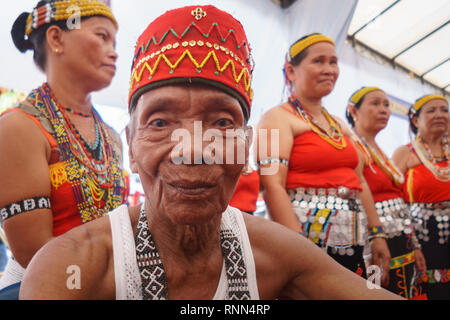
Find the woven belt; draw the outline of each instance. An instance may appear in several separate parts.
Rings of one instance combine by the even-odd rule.
[[[413,220],[409,211],[408,207],[402,198],[396,198],[375,203],[376,210],[379,216],[380,221],[383,225],[385,229],[386,234],[391,238],[400,235],[402,232],[406,234],[411,234],[413,230],[412,225]]]

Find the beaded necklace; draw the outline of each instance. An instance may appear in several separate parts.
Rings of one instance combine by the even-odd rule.
[[[298,99],[293,96],[289,97],[289,103],[296,109],[298,113],[304,121],[308,123],[312,130],[314,132],[319,135],[322,139],[326,141],[334,147],[340,150],[345,148],[347,145],[346,141],[340,127],[323,107],[321,111],[325,117],[330,126],[329,131],[321,127],[308,112],[306,112],[301,104]]]
[[[97,124],[99,133],[99,144],[101,156],[100,160],[95,159],[82,141],[80,135],[58,104],[47,83],[39,88],[31,92],[27,99],[42,115],[50,121],[53,130],[53,134],[60,150],[60,161],[63,165],[68,182],[71,186],[82,222],[85,223],[102,216],[125,202],[126,198],[126,185],[120,160],[120,150],[115,150],[110,135],[110,130],[93,108],[93,116]]]
[[[355,135],[358,137],[366,151],[365,153],[369,155],[370,159],[375,162],[378,167],[393,181],[395,185],[401,185],[404,181],[404,176],[395,164],[387,158],[383,151],[379,147],[374,148],[368,144],[364,137],[359,136],[355,131]],[[370,161],[369,164],[370,167]]]
[[[78,130],[74,126],[70,120],[65,113],[61,111],[61,107],[56,98],[51,91],[47,83],[42,86],[49,92],[52,101],[60,112],[69,130],[67,130],[67,136],[69,140],[73,153],[78,159],[80,162],[87,166],[90,170],[94,171],[97,175],[101,174],[105,174],[108,169],[109,165],[110,156],[107,155],[111,144],[105,142],[107,133],[105,130],[101,130],[100,136],[101,144],[105,146],[102,151],[102,160],[98,161],[93,158],[88,148],[85,143],[82,143],[84,139],[82,137]],[[94,121],[98,122],[100,121],[97,112],[93,113]],[[94,174],[94,179],[96,179],[98,183],[99,181]]]
[[[92,118],[93,116],[92,112],[90,113],[85,113],[75,110],[71,108],[66,107],[59,105],[60,109],[61,109],[72,114],[87,118]],[[52,97],[53,99],[53,95],[52,93]]]
[[[100,132],[99,126],[97,122],[98,121],[94,121],[95,130],[96,136],[95,140],[92,144],[88,142],[80,135],[82,141],[85,145],[89,151],[94,157],[97,160],[102,160],[101,155],[102,155],[101,150],[102,146],[102,142]]]
[[[71,124],[75,131],[76,136],[79,138],[84,145],[88,151],[93,157],[96,161],[102,160],[102,145],[103,145],[100,133],[99,125],[94,117],[94,124],[96,137],[94,142],[92,144],[85,140],[81,134],[79,132],[73,123]]]
[[[72,122],[71,122],[69,117],[65,114],[66,118],[70,123],[71,127],[73,128],[78,139],[82,140],[81,141],[89,152],[94,158],[96,160],[102,160],[102,155],[101,151],[102,145],[101,137],[98,123],[91,110],[91,114],[82,113],[73,109],[60,105],[57,100],[55,96],[51,92],[51,96],[53,100],[58,106],[61,112],[65,111],[69,113],[87,118],[93,118],[94,122],[95,133],[96,137],[94,143],[90,143],[86,141]]]
[[[434,156],[429,147],[424,141],[422,137],[418,133],[416,137],[417,138],[412,141],[412,145],[418,156],[421,161],[430,172],[432,172],[436,179],[442,182],[446,182],[450,181],[450,168],[449,164],[450,160],[449,158],[450,150],[448,140],[448,136],[446,135],[442,138],[441,145],[443,152],[444,156],[440,159]],[[446,162],[446,167],[441,167],[437,164],[444,161]]]

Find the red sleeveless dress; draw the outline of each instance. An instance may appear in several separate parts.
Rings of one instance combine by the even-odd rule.
[[[260,182],[259,175],[257,171],[253,171],[248,174],[242,174],[239,179],[234,193],[230,201],[230,206],[237,208],[244,212],[253,213],[256,209],[256,203],[258,198],[260,187]]]
[[[58,144],[55,139],[42,125],[38,119],[18,108],[8,110],[1,115],[15,111],[20,112],[35,122],[46,137],[51,147],[51,155],[49,163],[49,172],[51,183],[51,192],[50,199],[52,207],[53,219],[53,236],[55,237],[63,234],[75,227],[83,224],[81,216],[77,207],[76,195],[74,194],[73,189],[68,180],[64,163],[60,161],[60,154]],[[120,203],[123,204],[127,202],[129,186],[129,180],[124,177],[124,182],[125,186]],[[98,204],[98,208],[104,208],[106,204],[102,199]],[[125,171],[123,176],[126,176]]]
[[[373,196],[375,202],[380,202],[386,200],[397,198],[403,198],[402,185],[396,185],[384,172],[376,163],[371,163],[372,169],[368,166],[365,166],[364,171],[364,175]]]
[[[360,181],[355,172],[358,162],[358,156],[357,152],[349,138],[344,137],[348,145],[344,149],[338,150],[312,131],[308,131],[296,137],[295,137],[289,161],[289,170],[287,175],[286,184],[286,189],[293,189],[301,187],[310,188],[336,188],[344,186],[352,190],[356,190],[361,191]]]
[[[435,203],[450,200],[450,182],[444,182],[437,180],[431,172],[422,164],[408,170],[405,177],[406,182],[403,187],[403,191],[406,202],[411,203],[415,202],[424,203]],[[442,162],[437,165],[442,167],[446,166],[446,162]]]
[[[407,299],[416,298],[422,294],[422,287],[418,284],[417,271],[415,265],[415,252],[413,248],[413,240],[414,235],[411,215],[409,210],[403,199],[402,185],[396,185],[392,179],[373,161],[370,165],[366,165],[364,169],[364,175],[373,196],[376,208],[379,218],[382,223],[388,236],[387,242],[391,256],[389,278],[388,290]]]
[[[409,203],[413,217],[416,219],[415,230],[420,242],[427,265],[427,271],[421,280],[423,288],[429,299],[450,299],[450,253],[449,238],[450,230],[449,226],[450,222],[450,181],[444,182],[437,179],[430,170],[427,169],[423,163],[407,171],[403,188],[404,192],[405,201]],[[437,164],[441,167],[445,167],[448,163],[444,161]],[[414,151],[410,144],[410,148]]]
[[[355,171],[359,161],[358,153],[350,139],[344,136],[346,147],[338,149],[322,138],[316,133],[310,130],[294,138],[293,144],[289,160],[289,165],[285,187],[292,204],[294,211],[306,237],[324,250],[340,264],[362,276],[366,276],[363,254],[363,247],[367,239],[367,218],[360,203],[359,193],[362,189],[359,178]],[[296,116],[300,116],[283,107],[287,111]]]

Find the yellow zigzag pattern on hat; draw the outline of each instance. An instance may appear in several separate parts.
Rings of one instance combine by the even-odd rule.
[[[132,89],[135,82],[139,82],[142,78],[144,71],[147,69],[152,77],[154,75],[162,59],[172,70],[171,72],[175,70],[183,60],[186,56],[193,63],[199,73],[209,60],[212,57],[216,65],[217,70],[223,73],[231,64],[232,73],[235,80],[237,84],[244,78],[244,86],[246,91],[248,91],[251,85],[251,76],[246,74],[250,72],[244,67],[238,76],[235,65],[233,60],[229,59],[221,68],[219,61],[215,52],[214,51],[210,51],[204,60],[200,63],[194,58],[188,49],[183,52],[183,53],[179,59],[173,65],[171,62],[166,56],[165,54],[160,54],[157,59],[155,63],[153,69],[146,61],[139,72],[134,71],[131,78],[131,83],[130,85]]]

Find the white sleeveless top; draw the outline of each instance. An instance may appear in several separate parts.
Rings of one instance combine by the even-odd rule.
[[[142,285],[136,255],[135,241],[128,209],[126,205],[117,208],[109,214],[112,235],[116,296],[116,300],[142,300]],[[233,231],[237,238],[239,239],[247,271],[249,293],[252,300],[259,300],[259,296],[256,278],[256,272],[253,254],[244,220],[241,212],[237,209],[229,206],[222,215],[222,224]],[[228,300],[228,286],[225,268],[225,263],[223,263],[221,274],[217,289],[213,299],[216,300]]]

